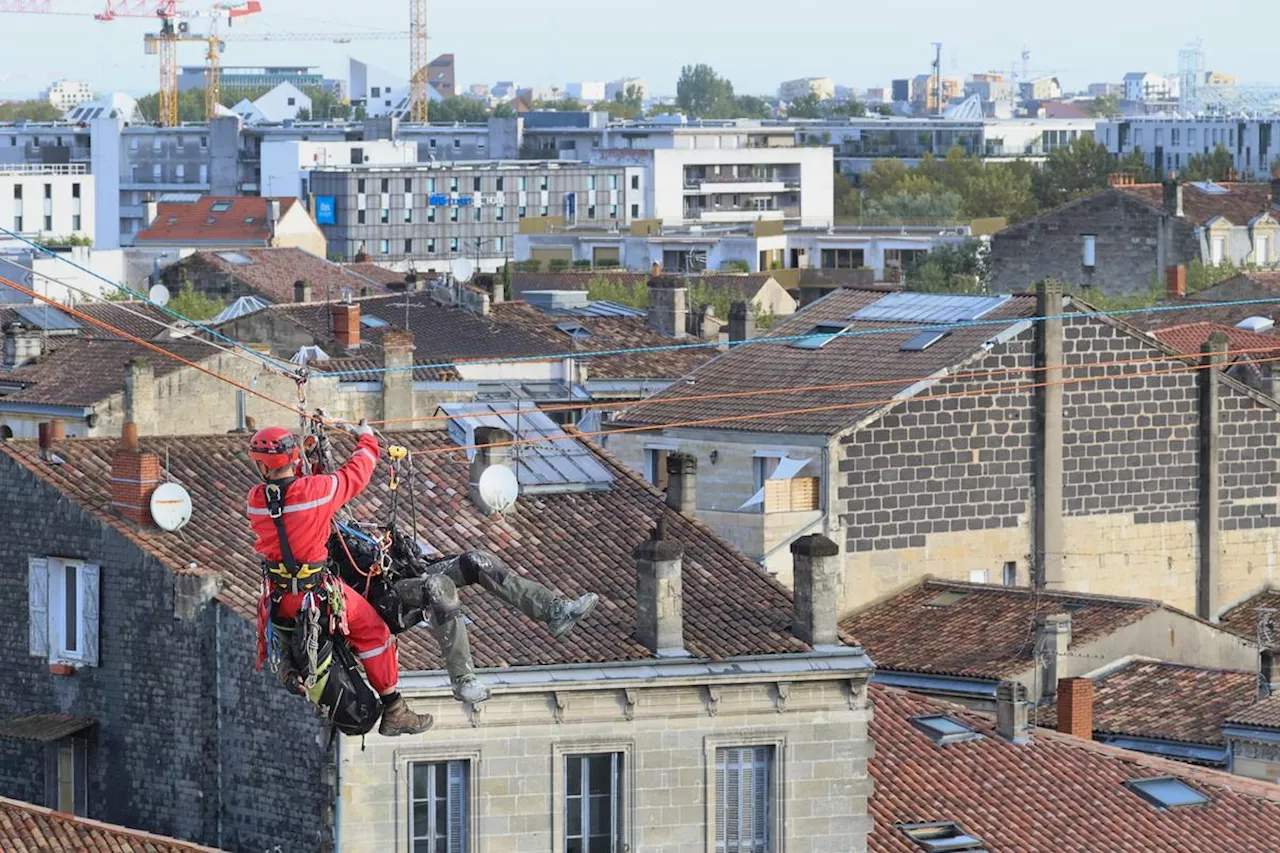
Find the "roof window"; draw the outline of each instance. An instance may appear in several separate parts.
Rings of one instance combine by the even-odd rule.
[[[1062,604],[1060,609],[1069,612],[1077,612],[1083,609],[1087,606],[1087,602],[1077,600],[1075,601],[1069,601]]]
[[[965,592],[955,591],[947,591],[924,603],[925,607],[947,607],[962,599],[969,594]]]
[[[588,339],[592,336],[590,330],[578,323],[566,323],[557,323],[555,328],[576,340]]]
[[[1130,780],[1123,783],[1125,787],[1136,793],[1153,805],[1159,808],[1168,808],[1207,803],[1208,798],[1195,789],[1175,777],[1156,777]]]
[[[982,736],[969,726],[947,715],[929,715],[912,718],[910,722],[927,735],[936,743],[944,745],[978,739]]]
[[[921,848],[932,853],[944,853],[948,851],[965,851],[969,853],[987,853],[982,840],[965,832],[959,825],[952,821],[930,823],[899,825],[900,830],[911,840]]]
[[[210,212],[217,213],[226,212],[231,209],[232,203],[227,201],[222,201],[213,203],[210,208]]]
[[[901,351],[908,352],[923,351],[946,336],[947,332],[940,330],[932,330],[917,334],[902,344]]]
[[[252,224],[256,221],[254,217],[246,217],[244,221],[246,225],[247,224]]]
[[[846,330],[847,326],[841,323],[818,323],[802,337],[791,342],[791,346],[795,348],[808,349],[819,349]]]
[[[362,316],[360,321],[362,325],[368,328],[379,328],[388,326],[390,323],[379,317],[366,314]]]

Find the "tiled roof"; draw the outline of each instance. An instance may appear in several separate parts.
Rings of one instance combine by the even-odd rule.
[[[1159,307],[1177,305],[1182,307],[1178,310],[1156,310],[1128,313],[1119,318],[1124,322],[1145,331],[1155,333],[1161,330],[1202,322],[1232,327],[1249,317],[1267,317],[1280,323],[1280,302],[1270,304],[1224,305],[1210,299],[1210,291],[1202,291],[1185,299],[1174,302],[1162,302]],[[1280,335],[1280,330],[1272,330],[1268,335]]]
[[[155,242],[173,243],[178,242],[192,246],[205,244],[234,245],[254,242],[267,246],[271,238],[271,227],[269,223],[269,199],[262,197],[236,196],[205,196],[193,202],[162,202],[157,205],[157,216],[151,226],[139,232],[134,239],[137,246]],[[286,215],[297,201],[297,198],[280,198],[280,216]],[[229,205],[225,210],[219,209],[223,205]]]
[[[556,273],[540,273],[512,272],[511,287],[514,298],[523,299],[526,291],[553,290],[587,290],[592,279],[603,278],[613,283],[638,288],[646,288],[651,274],[619,269],[601,269],[593,271],[568,271]],[[766,273],[704,273],[682,276],[692,286],[702,285],[732,293],[735,299],[752,299],[772,277]]]
[[[1157,601],[1054,592],[1037,593],[1031,589],[933,580],[926,580],[900,593],[844,618],[839,627],[862,644],[880,669],[995,679],[1021,673],[1033,664],[1035,617],[1066,612],[1063,605],[1077,602],[1084,606],[1071,610],[1073,648],[1111,633],[1161,608]],[[941,607],[930,603],[949,592],[956,600]]]
[[[442,553],[485,548],[505,558],[513,569],[571,596],[590,589],[601,594],[601,605],[591,619],[562,641],[553,641],[545,630],[476,587],[464,590],[476,664],[489,667],[649,659],[652,653],[635,639],[635,572],[631,549],[646,539],[660,514],[667,519],[668,538],[684,543],[685,647],[696,657],[711,658],[807,651],[810,647],[791,635],[792,597],[785,588],[695,520],[666,509],[662,493],[591,444],[615,479],[610,491],[526,496],[504,517],[487,518],[466,498],[469,476],[466,458],[443,432],[401,432],[395,439],[415,452],[417,518],[422,537]],[[257,478],[247,459],[243,435],[142,439],[142,448],[167,460],[168,472],[191,492],[195,510],[181,536],[131,526],[109,509],[109,469],[116,441],[75,439],[59,442],[53,449],[66,463],[54,466],[41,461],[34,442],[9,441],[0,450],[175,570],[222,570],[225,582],[219,599],[246,618],[253,618],[261,573],[244,513],[244,497]],[[437,643],[426,631],[412,631],[400,638],[404,670],[438,669],[441,664]],[[385,467],[381,465],[370,490],[351,504],[357,520],[381,519],[389,509]]]
[[[1221,725],[1225,720],[1253,703],[1257,694],[1257,673],[1199,667],[1147,660],[1133,660],[1094,676],[1093,731],[1100,733],[1213,745],[1223,744]],[[1056,709],[1051,706],[1040,710],[1037,723],[1049,727],[1056,727]]]
[[[1280,693],[1263,699],[1244,708],[1231,715],[1226,721],[1229,724],[1252,727],[1280,729]]]
[[[1270,622],[1276,638],[1280,638],[1280,590],[1268,588],[1224,611],[1218,619],[1221,627],[1238,635],[1254,641],[1259,639],[1259,619],[1264,609],[1270,609],[1278,612],[1271,615]],[[1264,642],[1272,642],[1263,636]]]
[[[952,821],[983,842],[982,850],[1016,853],[1188,853],[1239,853],[1274,849],[1280,834],[1280,786],[1113,747],[1042,729],[1034,729],[1031,743],[1017,746],[996,734],[993,719],[954,704],[872,684],[870,690],[875,706],[869,729],[875,748],[869,763],[875,786],[870,805],[875,827],[867,842],[870,853],[919,853],[923,849],[904,836],[897,823]],[[1130,779],[1173,776],[1208,797],[1207,803],[1160,810],[1122,784]],[[940,746],[911,723],[911,718],[932,714],[947,714],[983,735],[980,739]]]
[[[7,798],[0,798],[0,848],[7,853],[220,853],[215,849],[83,818]]]
[[[398,286],[403,287],[405,283],[405,273],[367,262],[347,263],[343,268],[367,280],[372,283],[390,287]]]
[[[1272,204],[1270,183],[1225,182],[1216,185],[1227,190],[1222,193],[1205,193],[1193,184],[1183,182],[1183,210],[1185,218],[1197,225],[1201,225],[1218,216],[1222,216],[1235,225],[1245,226],[1260,213],[1269,212],[1274,216],[1280,216],[1280,212]],[[1118,191],[1139,199],[1156,208],[1163,208],[1163,186],[1159,184],[1135,184],[1114,188]]]
[[[258,293],[273,303],[291,303],[295,300],[294,284],[299,280],[309,280],[312,285],[314,299],[318,301],[337,300],[345,290],[358,295],[362,288],[371,288],[374,294],[390,292],[385,286],[352,271],[349,267],[334,263],[297,248],[273,248],[269,249],[238,249],[233,252],[199,251],[178,264],[203,265],[233,277],[245,287]],[[235,254],[249,259],[251,263],[234,263],[226,258]]]
[[[96,724],[94,719],[77,717],[63,713],[34,713],[0,722],[0,738],[42,742],[51,742],[81,731]]]
[[[825,321],[849,326],[850,332],[909,328],[905,331],[837,337],[818,350],[797,348],[793,341],[759,342],[739,346],[697,368],[686,381],[671,387],[651,399],[670,399],[713,394],[845,385],[824,390],[800,390],[764,395],[635,406],[618,414],[615,423],[667,424],[716,418],[741,418],[713,425],[715,429],[829,435],[849,427],[910,386],[940,370],[962,364],[981,353],[983,343],[1007,328],[1000,325],[959,326],[923,351],[903,352],[900,346],[920,332],[938,324],[848,320],[849,315],[887,296],[883,289],[843,289],[832,292],[796,314],[783,318],[768,334],[769,338],[801,336]],[[1011,327],[1020,319],[1035,315],[1035,297],[1016,294],[981,320],[1008,320]],[[846,387],[867,380],[876,384]]]
[[[1200,353],[1201,347],[1214,332],[1222,331],[1227,335],[1231,362],[1251,354],[1255,358],[1267,357],[1272,349],[1280,348],[1280,337],[1251,332],[1228,325],[1204,321],[1159,328],[1152,331],[1153,335],[1181,355],[1192,355]]]
[[[133,336],[148,340],[167,335],[167,330],[180,322],[175,318],[149,303],[141,300],[117,301],[88,301],[77,304],[75,310]],[[15,321],[23,322],[17,312],[18,308],[45,308],[80,325],[79,337],[120,338],[117,334],[91,322],[74,317],[45,304],[29,305],[12,305],[0,305],[0,329]]]
[[[115,339],[81,339],[72,337],[65,340],[51,342],[49,352],[36,361],[9,371],[0,371],[0,385],[19,383],[24,386],[8,393],[0,392],[0,404],[17,403],[74,406],[88,406],[123,391],[127,365],[136,358],[145,358],[150,362],[157,378],[166,376],[182,368],[182,364],[130,341]],[[210,345],[185,341],[164,341],[163,349],[192,361],[199,361],[218,354]]]

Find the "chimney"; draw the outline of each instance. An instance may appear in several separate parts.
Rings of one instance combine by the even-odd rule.
[[[392,328],[383,331],[380,342],[383,352],[383,365],[387,369],[382,378],[382,418],[389,421],[388,428],[394,430],[412,429],[415,425],[413,419],[416,415],[413,381],[414,371],[410,369],[414,363],[414,335],[409,331]]]
[[[474,285],[488,295],[490,306],[497,305],[505,302],[505,289],[503,279],[499,276],[488,274],[481,274],[474,277]]]
[[[837,626],[839,603],[841,596],[842,569],[838,544],[820,534],[810,534],[793,541],[790,547],[793,563],[794,608],[792,630],[796,637],[816,648],[838,646]]]
[[[1057,705],[1058,731],[1086,740],[1093,740],[1093,707],[1094,685],[1090,678],[1063,678],[1057,682]]]
[[[50,423],[46,422],[40,422],[37,427],[38,431],[38,445],[41,458],[48,460],[52,444],[52,427]]]
[[[1280,692],[1280,650],[1268,648],[1263,648],[1260,653],[1260,672],[1258,698],[1262,699]]]
[[[1273,207],[1280,208],[1280,168],[1273,175],[1270,185],[1270,191],[1271,203]]]
[[[754,313],[748,303],[744,301],[734,301],[731,306],[729,314],[729,339],[731,343],[751,340],[755,335],[755,320]]]
[[[1128,173],[1112,173],[1108,175],[1108,182],[1109,186],[1116,187],[1130,186],[1134,184],[1134,179],[1132,175]]]
[[[491,447],[476,447],[470,466],[470,473],[468,494],[472,502],[487,515],[501,512],[501,508],[489,504],[479,490],[479,481],[484,472],[494,466],[509,467],[510,444],[515,438],[512,433],[499,427],[478,426],[474,431],[472,445],[503,445]]]
[[[158,204],[152,195],[148,194],[144,202],[144,228],[148,228],[154,224],[158,217]]]
[[[294,299],[296,303],[308,303],[312,301],[313,287],[309,279],[301,279],[294,282]]]
[[[1068,652],[1070,646],[1072,633],[1071,616],[1068,612],[1037,616],[1036,633],[1036,653],[1043,656],[1042,689],[1042,696],[1051,696],[1066,667],[1064,658]]]
[[[1166,297],[1171,300],[1181,299],[1185,297],[1186,293],[1187,267],[1183,265],[1177,265],[1166,268]]]
[[[697,460],[695,455],[684,453],[670,453],[667,458],[668,482],[666,492],[666,505],[674,510],[692,515],[696,510],[696,482]]]
[[[1000,681],[997,687],[996,731],[1000,736],[1016,744],[1025,744],[1031,741],[1031,732],[1028,720],[1028,706],[1025,686],[1017,681]]]
[[[637,575],[636,635],[638,640],[660,657],[686,657],[690,654],[684,648],[683,623],[682,563],[684,548],[680,543],[666,539],[665,519],[661,517],[650,538],[636,547],[633,552]]]
[[[66,439],[65,424],[61,419],[52,419],[49,425],[50,438],[52,442],[62,441]]]
[[[679,339],[687,336],[687,290],[682,280],[673,276],[654,276],[648,282],[648,326],[665,336]]]
[[[276,230],[281,214],[281,202],[277,199],[270,199],[268,202],[268,221],[270,236],[274,238]]]
[[[6,367],[17,368],[36,360],[43,354],[44,338],[39,330],[28,329],[19,322],[13,322],[5,328],[4,347],[4,362]]]
[[[126,368],[123,397],[124,419],[133,426],[134,430],[146,433],[154,428],[155,398],[154,368],[146,358],[139,357],[130,361]]]
[[[152,493],[162,481],[160,458],[157,454],[141,452],[138,447],[138,434],[136,424],[130,421],[123,423],[121,445],[111,460],[111,503],[113,508],[125,518],[140,526],[149,526],[151,522],[149,504]]]
[[[333,303],[330,309],[331,313],[333,333],[336,340],[340,345],[350,349],[356,348],[360,345],[361,337],[361,311],[359,303]]]
[[[1169,177],[1163,184],[1163,210],[1168,215],[1180,218],[1184,216],[1183,203],[1183,186],[1174,173],[1170,172]]]

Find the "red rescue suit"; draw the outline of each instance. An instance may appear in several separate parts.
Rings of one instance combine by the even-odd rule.
[[[335,514],[348,502],[367,487],[372,477],[380,453],[376,436],[369,434],[361,437],[350,459],[333,474],[298,477],[287,486],[282,518],[287,539],[295,561],[300,565],[323,566],[328,559],[327,544]],[[398,680],[397,651],[385,622],[364,597],[344,583],[340,583],[345,604],[347,640],[362,662],[371,686],[381,694],[392,693]],[[248,497],[247,514],[256,538],[255,549],[270,566],[284,561],[275,523],[267,507],[264,483],[251,488]],[[306,592],[284,592],[275,611],[279,617],[293,618],[301,607]],[[258,628],[261,642],[266,627],[260,615]]]

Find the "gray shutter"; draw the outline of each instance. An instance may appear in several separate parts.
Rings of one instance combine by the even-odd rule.
[[[81,602],[81,625],[83,636],[83,663],[88,666],[97,666],[99,662],[99,619],[100,572],[99,565],[83,564],[80,570],[82,579],[80,584]]]
[[[726,805],[728,794],[726,787],[726,764],[728,756],[728,749],[717,749],[716,754],[715,781],[715,837],[717,853],[725,850],[726,844]]]
[[[466,781],[467,761],[449,761],[447,770],[448,782],[448,794],[447,811],[449,824],[447,845],[449,853],[466,853],[466,829],[467,825],[466,806]]]
[[[48,559],[41,557],[29,557],[28,563],[29,621],[29,653],[33,656],[47,658],[49,654],[48,621]]]
[[[755,756],[752,775],[753,813],[754,823],[751,829],[754,845],[752,849],[758,851],[767,851],[769,847],[769,808],[770,766],[771,750],[763,747],[754,750]]]
[[[727,760],[725,777],[726,799],[726,821],[725,848],[728,853],[739,853],[741,840],[741,825],[742,789],[741,766],[742,749],[729,749],[727,753]]]

